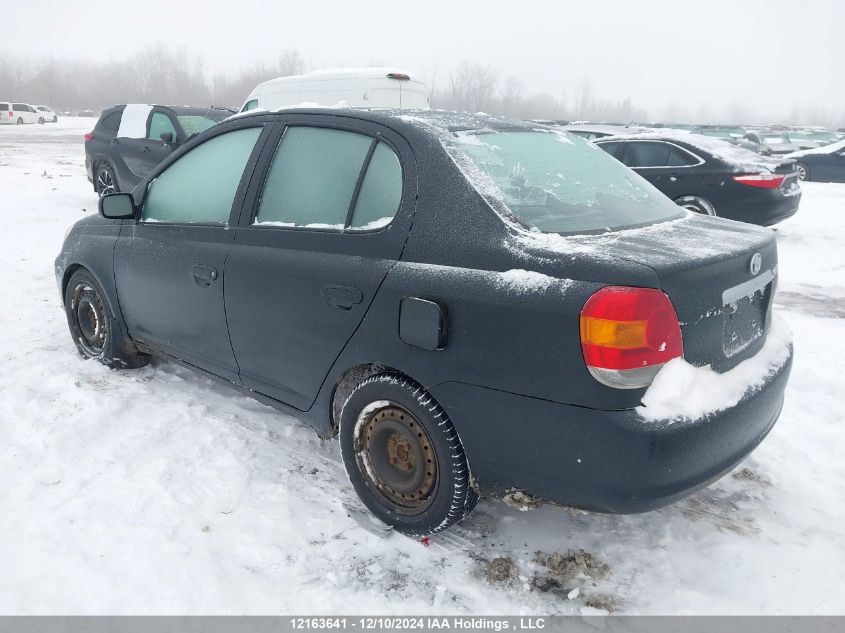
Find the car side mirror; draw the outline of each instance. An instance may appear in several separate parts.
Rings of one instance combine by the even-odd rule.
[[[172,132],[166,132],[160,134],[159,138],[166,143],[171,144],[173,143],[174,137]]]
[[[132,195],[128,193],[113,193],[101,197],[99,201],[99,212],[104,218],[111,219],[134,219],[136,210]]]

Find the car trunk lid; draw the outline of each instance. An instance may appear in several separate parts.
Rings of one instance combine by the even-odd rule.
[[[608,256],[635,262],[649,267],[656,273],[659,287],[670,297],[680,320],[685,359],[695,365],[711,365],[715,371],[726,371],[762,348],[771,318],[772,299],[777,275],[777,255],[775,234],[770,230],[738,222],[691,214],[681,219],[657,224],[648,227],[592,237],[596,248]]]

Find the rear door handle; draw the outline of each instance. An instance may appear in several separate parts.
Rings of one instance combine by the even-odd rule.
[[[327,284],[322,287],[321,294],[331,306],[339,309],[348,310],[363,300],[363,294],[360,289],[350,286]]]
[[[216,269],[210,266],[202,265],[194,265],[192,268],[191,273],[197,285],[204,286],[210,286],[213,281],[217,279],[218,274]]]

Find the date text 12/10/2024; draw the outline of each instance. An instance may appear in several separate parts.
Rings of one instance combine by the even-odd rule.
[[[537,617],[468,617],[457,616],[435,617],[368,616],[360,617],[339,617],[291,617],[290,622],[292,630],[338,630],[351,629],[374,630],[451,630],[476,631],[541,630],[546,628],[545,618]]]

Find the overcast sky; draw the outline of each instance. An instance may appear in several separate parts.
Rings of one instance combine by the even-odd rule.
[[[494,65],[502,79],[512,74],[524,80],[526,92],[545,91],[558,97],[564,90],[573,96],[584,77],[589,77],[593,94],[601,98],[629,98],[658,117],[675,103],[694,113],[703,106],[718,109],[737,103],[753,112],[774,116],[795,106],[845,110],[845,0],[631,1],[539,2],[380,1],[321,0],[306,2],[259,2],[252,0],[181,2],[170,0],[121,1],[41,0],[6,2],[0,10],[0,52],[95,59],[121,57],[157,41],[202,53],[210,70],[240,68],[263,58],[274,60],[281,49],[298,49],[310,67],[349,66],[380,64],[403,67],[443,81],[461,59]]]

